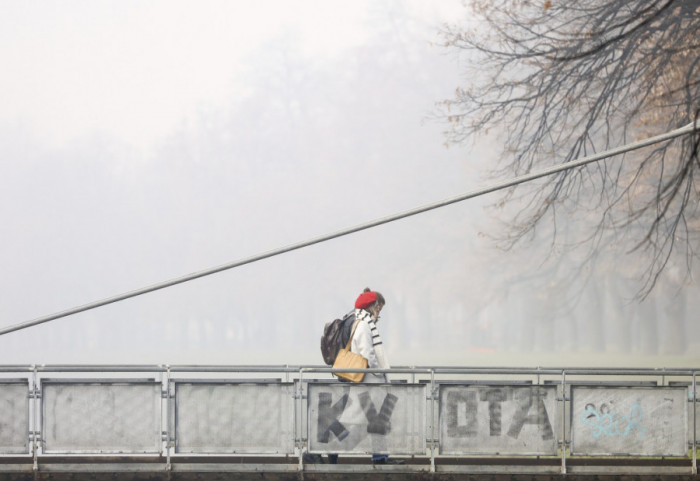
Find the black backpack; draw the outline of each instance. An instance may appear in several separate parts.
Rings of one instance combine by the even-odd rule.
[[[325,363],[331,367],[334,363],[339,351],[346,346],[351,334],[352,328],[355,321],[355,314],[354,310],[345,315],[340,319],[336,319],[333,321],[325,324],[321,341],[321,352]]]

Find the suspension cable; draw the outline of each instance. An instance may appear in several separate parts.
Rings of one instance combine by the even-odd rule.
[[[193,273],[76,307],[0,329],[0,336],[9,333],[131,298],[183,283],[220,272],[330,240],[375,227],[446,206],[534,180],[566,170],[572,169],[610,157],[668,140],[696,131],[700,128],[700,119],[681,128],[656,136],[620,147],[548,168],[538,172],[527,174],[468,193],[374,220],[352,227],[242,259]]]

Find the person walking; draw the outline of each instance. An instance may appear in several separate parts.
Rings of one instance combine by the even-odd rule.
[[[381,311],[386,303],[384,296],[378,292],[365,288],[355,301],[355,312],[356,320],[359,320],[351,345],[351,351],[360,355],[367,359],[369,368],[389,369],[390,367],[385,354],[382,340],[377,327]],[[362,382],[373,383],[379,383],[388,382],[386,374],[380,373],[366,373]]]
[[[386,303],[384,296],[380,293],[369,288],[365,288],[355,301],[355,317],[357,324],[350,348],[351,352],[361,355],[368,361],[367,367],[371,369],[386,369],[390,368],[385,352],[381,336],[377,327],[381,312]],[[388,378],[385,373],[366,373],[361,383],[388,383]],[[406,464],[401,460],[390,460],[387,454],[372,454],[372,464]],[[360,405],[349,409],[348,418],[353,419],[364,418]],[[337,464],[338,454],[328,454],[330,464]]]

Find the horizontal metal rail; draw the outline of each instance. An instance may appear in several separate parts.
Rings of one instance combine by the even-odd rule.
[[[300,371],[327,374],[335,372],[354,372],[358,370],[337,369],[324,365],[170,365],[164,364],[142,365],[65,364],[39,365],[26,364],[28,365],[0,365],[0,373],[40,372],[103,372],[108,373],[125,372],[191,372],[195,373],[258,372],[296,373]],[[369,369],[361,370],[370,373],[402,373],[468,374],[489,375],[560,375],[564,373],[575,376],[586,375],[611,376],[615,375],[634,376],[691,376],[700,372],[700,368],[682,367],[665,368],[595,367],[495,367],[469,366],[418,366],[398,366],[388,369]]]
[[[300,370],[322,374],[330,374],[335,371],[358,371],[345,369],[335,369],[326,365],[181,365],[156,364],[148,365],[130,364],[118,365],[108,364],[68,364],[36,365],[28,364],[26,365],[0,365],[0,372],[8,373],[35,372],[41,373],[68,372],[83,372],[87,373],[98,372],[162,372],[223,373],[238,372],[259,373],[263,372],[276,373],[298,373]],[[700,372],[700,368],[685,367],[659,368],[641,367],[637,368],[621,367],[504,367],[461,366],[417,366],[398,366],[388,369],[363,369],[368,373],[414,373],[504,375],[548,375],[557,376],[563,373],[574,376],[585,375],[612,376],[691,376]]]
[[[461,195],[436,202],[382,218],[377,219],[332,233],[218,266],[200,271],[93,302],[17,324],[0,328],[0,336],[23,329],[76,314],[180,284],[286,253],[345,236],[467,200],[555,174],[564,171],[580,167],[631,151],[693,133],[698,131],[700,121],[696,121],[672,131],[603,152],[550,167],[537,172],[527,174]]]

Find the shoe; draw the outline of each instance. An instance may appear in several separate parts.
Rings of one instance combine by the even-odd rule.
[[[316,454],[304,453],[303,456],[303,463],[306,464],[323,464],[325,463],[321,455]]]

